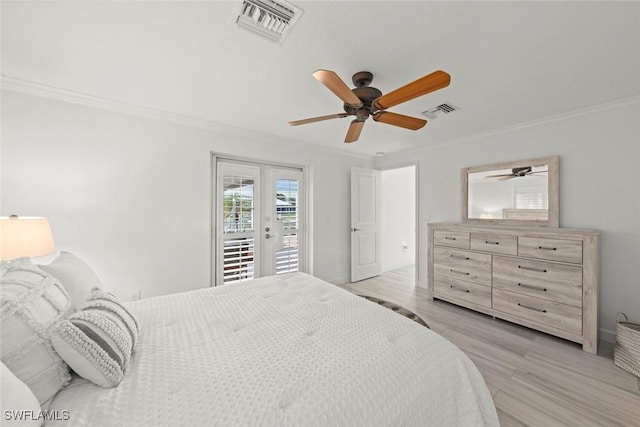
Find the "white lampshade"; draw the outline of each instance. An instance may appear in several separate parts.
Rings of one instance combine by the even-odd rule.
[[[13,215],[9,217],[0,217],[0,260],[11,260],[22,257],[34,257],[46,255],[55,252],[55,245],[52,233],[47,218],[37,217],[20,217]]]

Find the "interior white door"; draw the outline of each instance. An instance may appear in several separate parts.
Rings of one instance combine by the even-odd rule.
[[[381,171],[352,167],[351,172],[351,281],[353,282],[379,275],[381,270],[380,263],[380,224],[379,215],[381,211],[381,186],[380,181]]]

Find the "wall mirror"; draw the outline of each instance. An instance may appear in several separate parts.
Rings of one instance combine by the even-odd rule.
[[[462,214],[463,222],[509,225],[518,225],[559,227],[559,156],[551,156],[542,158],[524,160],[464,168],[461,171],[462,205]]]

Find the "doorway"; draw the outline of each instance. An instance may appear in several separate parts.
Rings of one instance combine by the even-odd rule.
[[[352,167],[351,172],[351,283],[379,275],[386,272],[401,270],[404,277],[411,276],[415,285],[417,285],[416,259],[418,255],[417,242],[416,204],[417,196],[416,187],[417,165],[411,165],[385,171]]]
[[[306,270],[305,260],[306,222],[304,170],[300,168],[218,158],[214,158],[214,197],[212,221],[213,235],[213,275],[215,285],[247,280],[265,276]]]
[[[380,230],[381,240],[381,273],[403,269],[405,272],[413,268],[415,277],[416,249],[417,245],[416,234],[416,165],[411,165],[404,167],[381,171],[381,194],[382,204],[380,217],[381,226]]]

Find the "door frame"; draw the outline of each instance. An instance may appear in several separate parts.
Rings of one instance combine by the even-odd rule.
[[[241,157],[234,155],[210,151],[209,202],[209,286],[212,287],[216,286],[216,260],[218,255],[216,242],[217,238],[217,227],[216,223],[217,205],[217,180],[218,172],[217,163],[219,160],[249,164],[266,165],[276,168],[280,167],[285,168],[298,169],[302,170],[303,178],[303,187],[304,195],[303,210],[305,219],[302,231],[304,232],[305,238],[301,250],[304,269],[300,271],[313,275],[313,219],[312,168],[304,165],[247,157]]]
[[[419,288],[420,279],[423,275],[420,275],[420,266],[423,265],[425,269],[424,277],[428,278],[428,263],[425,250],[423,258],[423,240],[425,245],[426,245],[428,235],[422,239],[420,226],[423,221],[420,215],[420,184],[419,161],[413,161],[411,162],[404,162],[388,166],[383,168],[378,167],[374,168],[382,172],[414,166],[415,170],[415,195],[414,193],[415,201],[415,232],[415,256],[414,267],[415,271],[414,286]],[[424,214],[424,230],[427,230],[426,224],[431,221],[430,214]],[[425,282],[425,288],[427,285],[426,280]]]

